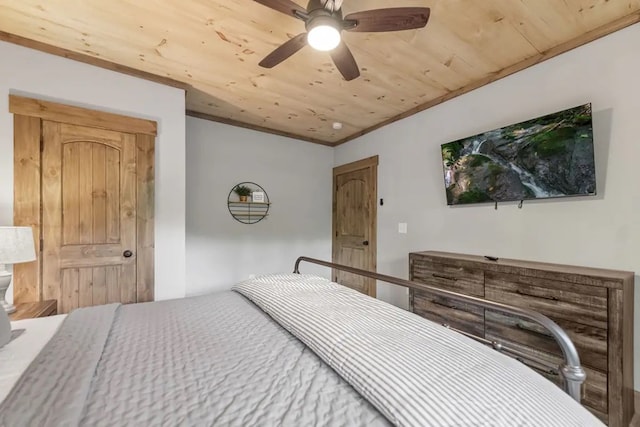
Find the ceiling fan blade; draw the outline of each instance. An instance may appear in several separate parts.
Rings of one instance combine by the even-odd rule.
[[[300,50],[307,44],[306,37],[307,33],[301,33],[281,45],[264,58],[259,64],[261,67],[268,68],[272,68],[288,58]]]
[[[254,1],[270,8],[295,18],[299,18],[299,15],[296,15],[296,12],[306,16],[306,9],[297,4],[291,0],[254,0]]]
[[[356,32],[383,32],[407,30],[421,28],[427,24],[430,14],[430,8],[408,7],[403,8],[392,8],[371,10],[352,13],[343,18],[344,30]]]
[[[342,40],[339,45],[334,49],[330,51],[330,55],[334,63],[346,81],[350,81],[360,76],[359,68],[351,52],[344,42]]]

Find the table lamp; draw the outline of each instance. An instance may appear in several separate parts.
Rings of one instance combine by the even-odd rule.
[[[12,274],[4,267],[9,264],[13,264],[34,261],[36,258],[32,228],[30,227],[17,227],[0,227],[0,304],[7,313],[14,313],[15,307],[5,301],[5,294],[11,282]]]

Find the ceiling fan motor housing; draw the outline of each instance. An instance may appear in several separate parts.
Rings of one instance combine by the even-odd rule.
[[[331,25],[337,28],[341,29],[339,24],[342,19],[342,10],[337,10],[333,12],[326,9],[320,5],[320,8],[309,9],[307,10],[308,18],[305,23],[306,30],[311,30],[310,24],[314,23],[313,26],[320,24],[314,22],[322,17],[321,21],[325,25]],[[311,1],[308,7],[312,7]]]
[[[307,32],[318,26],[324,25],[334,27],[339,31],[343,30],[339,24],[339,21],[334,18],[328,11],[324,12],[320,11],[314,11],[306,22],[305,25]]]

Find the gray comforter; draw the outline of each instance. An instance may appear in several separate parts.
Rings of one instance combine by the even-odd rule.
[[[603,425],[556,386],[518,362],[443,327],[402,310],[317,277],[294,275],[269,275],[236,285],[234,291],[181,300],[124,306],[113,305],[74,311],[0,407],[0,425],[12,426],[109,425],[334,426],[371,426],[392,424],[398,426],[534,426],[583,427]]]
[[[0,407],[0,425],[9,427],[30,426],[160,426],[387,426],[387,420],[345,381],[303,344],[241,295],[230,291],[197,298],[121,306],[113,305],[77,310],[70,314],[56,334],[22,377]]]

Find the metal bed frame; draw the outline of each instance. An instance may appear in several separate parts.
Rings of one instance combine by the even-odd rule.
[[[548,317],[533,310],[512,306],[437,288],[432,286],[356,268],[302,256],[295,261],[294,273],[299,274],[299,264],[303,261],[398,285],[434,295],[448,298],[476,306],[514,315],[537,323],[549,331],[560,347],[565,361],[556,370],[563,378],[565,392],[580,403],[581,398],[581,385],[586,378],[586,374],[580,363],[579,355],[573,343],[565,331],[556,323]],[[544,364],[517,350],[500,343],[456,329],[444,324],[448,328],[489,346],[500,352],[509,353],[516,356],[520,360],[524,358],[534,361],[539,364],[556,369],[554,366]]]

